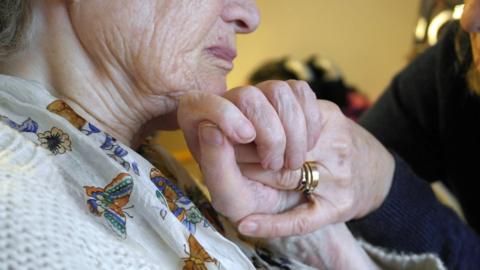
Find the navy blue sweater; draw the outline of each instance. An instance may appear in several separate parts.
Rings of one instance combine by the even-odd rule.
[[[370,111],[359,122],[390,149],[395,153],[396,165],[392,187],[383,205],[377,210],[366,217],[349,223],[350,228],[371,243],[402,252],[430,252],[438,254],[449,269],[480,269],[480,210],[480,189],[475,188],[480,179],[480,97],[468,89],[465,79],[466,70],[472,60],[468,44],[468,37],[459,30],[458,24],[453,24],[439,43],[420,56],[398,75],[394,79],[388,89]],[[465,213],[468,225],[464,222],[452,211],[437,201],[428,183],[439,179],[457,196]],[[461,46],[460,55],[455,51],[456,39]]]

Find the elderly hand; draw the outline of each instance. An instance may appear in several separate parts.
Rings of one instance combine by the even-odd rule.
[[[261,163],[263,167],[278,170],[284,167],[295,169],[300,168],[305,161],[307,151],[314,145],[320,134],[320,126],[316,124],[319,120],[320,114],[315,103],[315,96],[311,90],[305,82],[293,81],[284,82],[276,81],[268,81],[254,86],[240,87],[229,91],[222,97],[200,92],[187,93],[181,98],[177,115],[179,125],[183,129],[188,145],[194,156],[201,166],[209,189],[213,196],[213,205],[222,213],[236,221],[252,213],[275,213],[285,208],[278,205],[284,203],[286,199],[275,197],[280,194],[273,188],[268,187],[251,179],[240,179],[241,173],[231,178],[232,182],[224,178],[220,186],[213,170],[208,169],[218,166],[218,162],[204,160],[198,133],[199,127],[208,134],[209,126],[201,122],[207,120],[220,128],[230,141],[238,145],[247,144],[237,149],[237,154],[247,160],[251,158]],[[239,168],[234,155],[228,170],[233,172]],[[262,205],[256,204],[258,196],[269,196],[268,201]],[[245,198],[238,198],[238,191],[242,189],[242,194],[250,198],[247,204],[240,202]],[[302,197],[295,193],[289,199]],[[223,202],[225,197],[230,199],[228,204]],[[256,156],[249,155],[253,148]],[[269,190],[272,196],[263,193]],[[228,195],[233,192],[236,196]]]
[[[320,134],[321,125],[319,125],[321,114],[316,105],[314,94],[306,82],[290,80],[286,82],[280,81],[267,81],[254,86],[246,86],[233,89],[225,93],[222,99],[211,94],[200,92],[189,92],[181,98],[177,115],[179,124],[183,130],[189,147],[198,162],[201,156],[198,139],[198,125],[203,120],[207,120],[217,125],[234,144],[250,142],[254,139],[256,152],[260,158],[261,166],[274,170],[278,170],[284,167],[292,169],[299,169],[305,161],[307,151],[314,146]]]
[[[316,101],[307,83],[292,81],[285,83],[271,81],[252,87],[238,88],[228,92],[224,98],[207,94],[195,93],[185,95],[180,102],[178,115],[179,123],[185,133],[187,141],[202,169],[206,184],[212,195],[212,203],[220,212],[239,224],[239,231],[249,236],[268,237],[302,234],[314,231],[328,224],[333,224],[364,216],[378,207],[388,192],[393,171],[393,158],[372,136],[344,116],[335,104],[324,101]],[[318,162],[320,170],[320,184],[309,201],[300,192],[294,191],[300,178],[299,168],[306,160]]]
[[[388,151],[371,135],[362,128],[345,117],[334,104],[323,101],[317,101],[323,115],[322,131],[316,145],[307,155],[307,160],[317,162],[321,181],[308,200],[297,202],[295,207],[274,215],[262,214],[253,214],[243,219],[239,224],[239,230],[244,234],[257,237],[273,237],[309,233],[328,224],[334,224],[348,221],[355,218],[361,218],[379,207],[382,203],[389,191],[394,168],[394,160]],[[239,167],[244,176],[279,190],[289,191],[296,188],[301,176],[299,170],[283,169],[279,171],[270,171],[262,169],[258,164],[244,163],[240,160]]]

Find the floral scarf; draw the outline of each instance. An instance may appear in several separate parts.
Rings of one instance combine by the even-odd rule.
[[[209,202],[188,174],[164,150],[148,145],[142,146],[139,152],[145,157],[127,147],[80,116],[65,102],[54,97],[42,86],[34,82],[25,81],[17,78],[0,75],[0,121],[22,134],[31,141],[47,150],[64,175],[69,180],[72,196],[77,196],[94,222],[102,223],[119,241],[142,246],[154,257],[168,249],[175,254],[179,264],[186,270],[219,269],[312,269],[298,262],[274,256],[270,251],[253,242],[242,239],[227,220],[214,211]],[[153,239],[161,238],[163,245]]]

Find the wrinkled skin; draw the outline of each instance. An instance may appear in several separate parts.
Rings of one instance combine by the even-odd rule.
[[[200,110],[193,120],[183,116],[180,106],[180,122],[195,156],[202,166],[210,190],[215,198],[214,202],[219,210],[238,223],[240,232],[250,236],[269,237],[303,234],[311,232],[328,225],[363,217],[380,207],[390,189],[394,167],[393,158],[380,143],[362,128],[346,119],[336,106],[325,101],[307,104],[298,94],[297,88],[307,88],[299,82],[288,82],[297,102],[293,102],[287,95],[271,94],[286,88],[284,83],[273,82],[257,86],[266,98],[259,97],[249,86],[223,96],[236,106],[238,110],[221,110],[226,119],[240,119],[239,112],[251,121],[257,136],[250,140],[241,139],[235,134],[241,129],[236,122],[220,121],[209,112]],[[470,33],[474,63],[480,72],[480,0],[466,0],[461,25],[464,30]],[[309,201],[292,190],[297,186],[300,178],[299,165],[306,161],[317,161],[320,165],[320,184]],[[186,95],[181,103],[196,109],[195,99],[212,104],[223,103],[218,99],[211,99],[206,96],[194,96]],[[303,97],[309,96],[305,90]]]
[[[194,92],[185,94],[181,99],[178,112],[179,124],[183,130],[190,148],[200,165],[215,208],[236,223],[241,233],[255,237],[274,238],[280,236],[305,235],[308,239],[313,233],[326,244],[317,246],[309,262],[321,269],[375,269],[374,265],[359,246],[343,223],[355,217],[360,217],[377,208],[388,192],[390,181],[380,181],[384,178],[390,178],[393,171],[393,157],[371,135],[345,117],[335,104],[325,101],[316,101],[313,93],[305,82],[295,81],[282,82],[268,81],[255,86],[249,86],[232,89],[221,97],[207,93]],[[299,169],[306,160],[318,162],[321,166],[321,186],[315,190],[312,200],[306,200],[301,193],[294,191],[300,178]],[[380,196],[368,197],[373,188]],[[375,161],[379,155],[383,158]]]
[[[30,26],[31,37],[26,48],[17,56],[0,63],[0,72],[39,82],[44,85],[56,96],[64,100],[87,120],[97,125],[127,145],[133,144],[139,131],[145,133],[155,128],[165,128],[163,123],[169,123],[169,128],[176,128],[175,113],[180,95],[189,91],[200,91],[220,94],[226,91],[226,76],[233,66],[232,61],[236,54],[236,34],[250,33],[258,27],[259,13],[253,0],[195,0],[187,1],[165,0],[68,0],[50,1],[31,1],[32,11],[35,22]],[[228,51],[228,59],[223,59],[214,53],[219,47]]]
[[[258,26],[259,16],[253,0],[198,0],[186,1],[164,0],[134,0],[127,3],[123,1],[113,1],[95,0],[93,1],[81,1],[71,6],[70,11],[73,26],[80,41],[89,55],[104,67],[109,63],[120,66],[116,72],[123,72],[131,76],[139,83],[137,93],[142,92],[150,95],[177,94],[192,89],[222,92],[226,91],[225,77],[232,68],[225,66],[222,62],[208,54],[206,48],[219,44],[235,48],[235,34],[252,32]]]
[[[255,237],[270,237],[307,234],[329,224],[335,224],[361,217],[378,208],[388,192],[393,172],[393,159],[389,152],[367,132],[344,116],[336,105],[327,101],[316,101],[311,90],[306,83],[298,81],[268,81],[258,85],[234,89],[219,97],[204,93],[190,93],[183,96],[180,103],[178,114],[179,123],[186,135],[187,141],[202,169],[206,183],[211,193],[214,207],[239,225],[240,232]],[[300,167],[307,160],[319,163],[321,181],[311,200],[306,200],[302,194],[294,190],[300,178]],[[243,123],[250,121],[256,134],[250,132],[242,138]],[[211,106],[218,109],[210,111]]]
[[[168,0],[81,0],[53,1],[31,1],[35,20],[29,45],[21,54],[2,63],[0,69],[4,73],[39,82],[47,87],[53,95],[64,100],[84,118],[128,145],[134,144],[135,140],[155,128],[175,128],[177,118],[189,141],[189,145],[202,167],[215,206],[224,214],[240,224],[264,217],[266,227],[249,234],[259,236],[285,235],[308,232],[332,221],[342,221],[368,210],[370,203],[360,209],[347,211],[351,168],[351,127],[330,103],[313,101],[313,95],[304,82],[266,82],[256,86],[240,87],[226,93],[225,77],[232,67],[231,61],[235,54],[235,34],[254,32],[259,22],[259,15],[253,0],[192,0],[188,1]],[[308,205],[299,193],[288,191],[294,180],[263,178],[264,174],[283,169],[283,176],[293,175],[305,160],[313,158],[324,162],[331,175],[324,188],[341,191],[341,211],[328,210],[329,218],[312,215],[311,222],[300,211],[292,221],[282,220],[276,228],[269,219],[292,207],[294,212]],[[340,258],[341,262],[357,265],[368,260],[344,225],[334,225],[320,232],[325,240],[319,251]],[[318,205],[337,206],[337,199],[318,190]],[[211,47],[222,46],[231,50],[224,59],[212,53]],[[327,160],[326,153],[336,160],[340,156],[344,163],[334,166]],[[349,243],[338,249],[338,241]],[[337,263],[328,268],[339,268],[343,264]],[[362,199],[360,192],[353,199]],[[341,139],[339,144],[334,143],[337,137]],[[316,257],[321,261],[324,255]],[[338,121],[339,126],[331,124]]]

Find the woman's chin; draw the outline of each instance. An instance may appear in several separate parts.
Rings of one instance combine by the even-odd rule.
[[[216,77],[212,78],[203,82],[201,86],[201,90],[202,92],[206,92],[218,95],[222,95],[226,92],[228,88],[227,89],[226,75]]]

